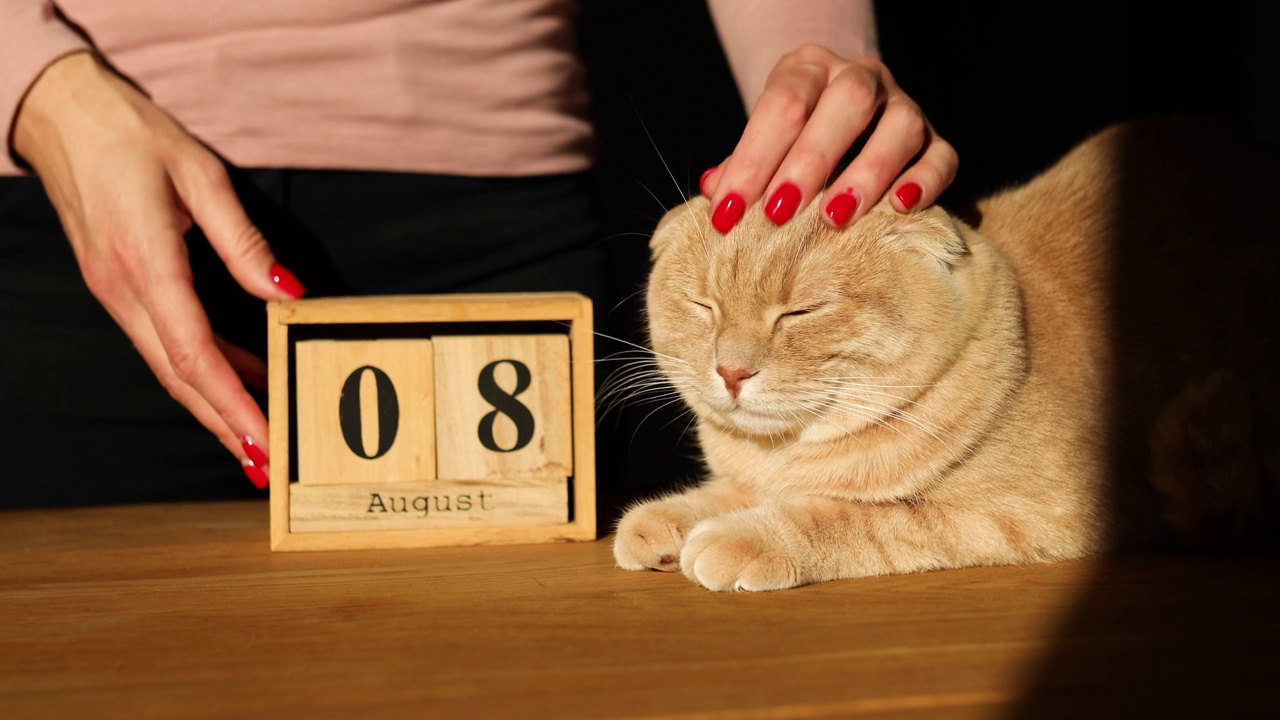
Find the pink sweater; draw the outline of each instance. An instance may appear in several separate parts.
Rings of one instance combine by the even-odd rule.
[[[27,89],[49,63],[71,51],[92,47],[188,129],[235,164],[247,167],[337,168],[502,176],[573,172],[591,166],[594,150],[584,72],[576,53],[572,22],[577,5],[571,0],[63,0],[56,7],[89,37],[83,38],[58,16],[49,0],[0,0],[0,137],[9,138],[14,115]],[[0,153],[0,175],[19,174],[6,153]]]

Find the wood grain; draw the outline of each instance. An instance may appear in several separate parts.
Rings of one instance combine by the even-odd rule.
[[[291,532],[336,532],[378,530],[433,530],[447,528],[480,529],[509,526],[547,526],[568,522],[568,486],[566,477],[516,479],[490,479],[467,481],[441,481],[330,486],[310,486],[295,482],[291,487]]]
[[[292,403],[290,391],[290,359],[288,326],[280,321],[280,302],[271,302],[267,304],[268,381],[269,385],[268,408],[270,447],[279,451],[270,453],[271,462],[267,469],[270,477],[269,488],[271,545],[274,549],[285,543],[289,532],[289,485],[292,472],[290,450]]]
[[[457,294],[322,298],[268,303],[271,444],[278,449],[268,470],[271,477],[271,547],[275,550],[318,550],[423,547],[454,545],[509,544],[593,540],[597,538],[595,463],[593,313],[590,298],[574,292]],[[571,438],[560,431],[552,441],[568,448],[554,450],[565,476],[572,471],[569,521],[562,524],[484,528],[440,528],[435,530],[349,531],[290,533],[291,480],[297,478],[287,443],[295,436],[296,400],[289,372],[297,360],[294,348],[305,341],[291,335],[292,326],[309,325],[307,337],[324,339],[324,325],[368,324],[381,325],[471,323],[496,322],[505,324],[525,322],[564,324],[569,345],[567,367]],[[556,362],[557,383],[563,384],[563,363]],[[448,336],[437,327],[432,331]],[[542,462],[544,469],[554,463]]]
[[[267,506],[260,502],[0,513],[0,718],[192,718],[834,718],[1275,718],[1277,711],[1280,575],[1275,558],[1213,558],[1150,554],[1087,562],[956,571],[838,582],[765,595],[716,595],[697,588],[678,575],[624,572],[613,567],[608,543],[283,554],[268,551]]]
[[[436,455],[433,342],[426,339],[387,339],[370,341],[309,340],[296,343],[296,377],[298,482],[305,485],[341,485],[424,481],[436,478],[437,459]],[[353,450],[340,427],[340,405],[348,390],[358,393],[357,415],[361,434],[350,439],[360,454]],[[384,429],[378,415],[384,412],[377,389],[378,378],[370,368],[376,368],[388,382],[394,395],[395,423]],[[346,382],[355,375],[359,383],[348,389]]]
[[[575,320],[582,317],[585,295],[569,292],[540,292],[536,293],[496,293],[325,298],[279,301],[279,322],[285,324],[473,322],[494,321]]]
[[[438,336],[434,343],[435,354],[436,418],[438,457],[437,472],[440,479],[465,479],[573,476],[573,434],[570,377],[569,343],[567,335],[517,335],[513,336]],[[528,437],[518,437],[518,423],[484,397],[477,383],[482,374],[490,375],[498,397],[510,397],[517,410],[524,408],[530,423]],[[484,447],[481,432],[486,429],[493,448]],[[518,377],[515,362],[529,374],[526,378]],[[523,386],[516,385],[521,378],[527,383]],[[490,423],[481,427],[487,416]]]

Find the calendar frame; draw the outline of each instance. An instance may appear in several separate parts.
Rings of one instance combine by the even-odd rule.
[[[270,446],[270,546],[273,551],[372,549],[590,541],[597,539],[595,472],[594,371],[592,303],[586,296],[571,292],[537,292],[434,295],[407,295],[287,300],[267,303],[268,333]],[[296,407],[291,374],[298,327],[307,326],[313,336],[324,337],[325,326],[348,327],[355,325],[394,327],[426,324],[472,328],[488,323],[508,327],[515,323],[551,323],[564,328],[569,342],[573,461],[574,474],[569,479],[567,522],[532,526],[488,526],[464,528],[380,529],[294,533],[290,528],[291,476],[291,424]]]

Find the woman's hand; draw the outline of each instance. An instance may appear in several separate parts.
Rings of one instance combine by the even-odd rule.
[[[266,242],[244,212],[220,161],[139,91],[101,65],[91,53],[83,52],[66,56],[49,66],[29,91],[14,122],[14,148],[38,173],[63,225],[89,289],[124,330],[165,388],[242,461],[247,475],[260,487],[266,484],[267,421],[240,379],[265,379],[263,361],[215,336],[194,288],[183,234],[197,223],[239,284],[264,301],[303,295],[299,281],[277,264]]]
[[[876,58],[845,59],[817,45],[805,45],[783,57],[769,75],[764,89],[753,108],[742,137],[731,156],[703,176],[700,190],[712,200],[714,226],[722,233],[730,231],[750,205],[764,197],[763,211],[775,224],[782,225],[819,194],[839,162],[860,137],[866,136],[865,145],[824,194],[823,214],[829,224],[839,228],[853,223],[891,189],[893,206],[902,213],[931,204],[955,178],[959,159],[954,149],[934,131],[918,105],[898,87],[887,67]]]

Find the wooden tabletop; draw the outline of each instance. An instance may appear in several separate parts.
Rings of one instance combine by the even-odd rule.
[[[615,570],[607,540],[584,544],[387,551],[270,553],[265,502],[0,512],[0,717],[281,718],[441,717],[446,718],[822,718],[1280,717],[1280,570],[1276,559],[1133,555],[1114,560],[845,581],[768,594],[712,594],[675,575]]]

